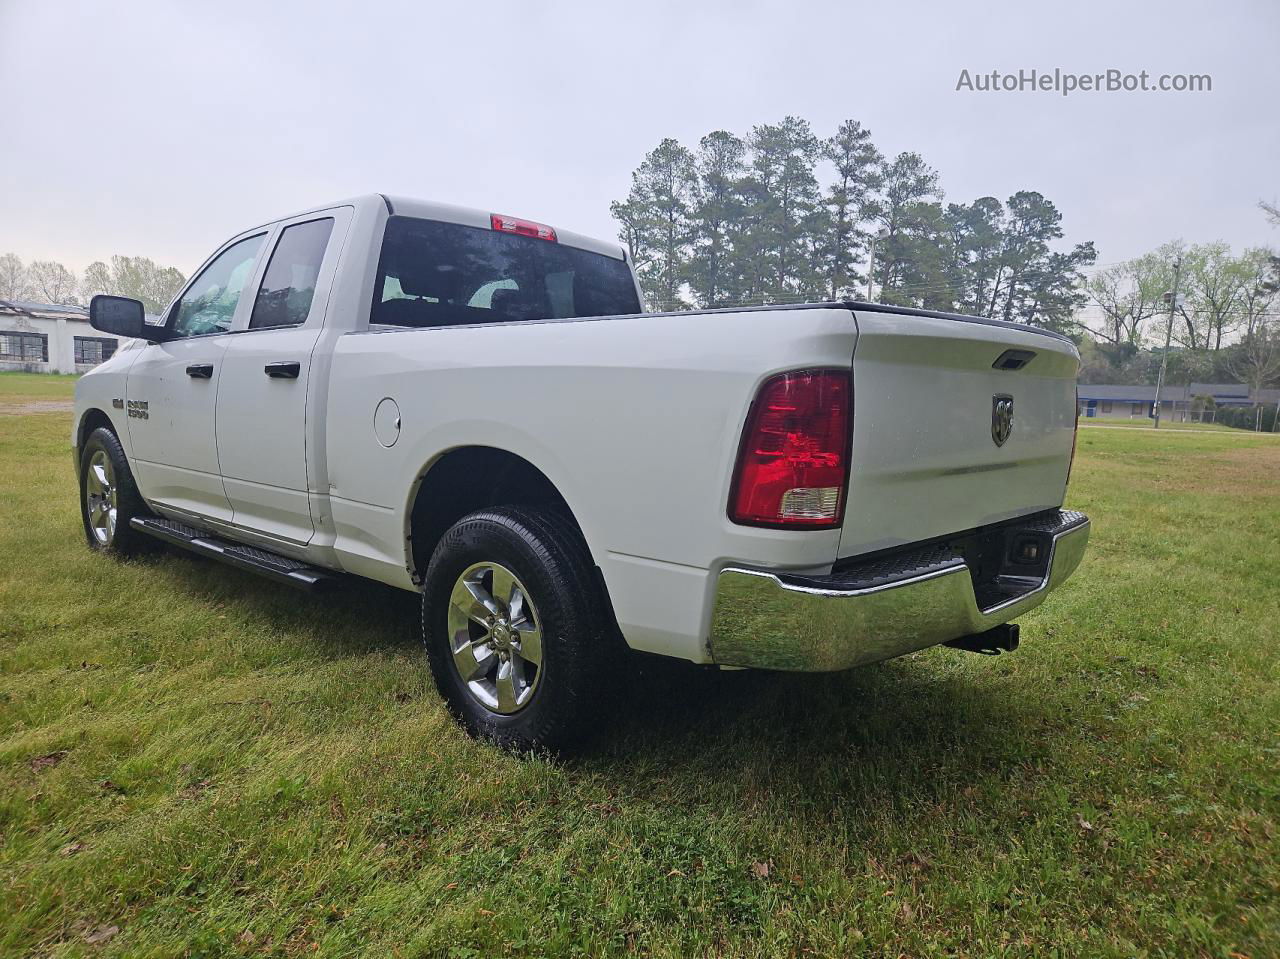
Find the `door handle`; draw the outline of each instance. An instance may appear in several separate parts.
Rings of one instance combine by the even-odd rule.
[[[267,364],[264,368],[264,372],[269,376],[275,378],[282,378],[295,379],[299,376],[300,368],[300,362],[292,361],[294,362],[276,362]]]
[[[186,372],[189,377],[195,378],[210,379],[213,374],[213,364],[194,364],[186,367]]]

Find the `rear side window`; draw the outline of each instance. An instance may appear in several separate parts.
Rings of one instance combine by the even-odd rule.
[[[388,220],[376,280],[371,323],[417,327],[640,313],[640,305],[629,267],[622,260],[537,238],[519,236],[486,229],[407,217],[392,217]]]
[[[332,217],[291,225],[283,230],[272,254],[255,302],[249,325],[250,329],[298,325],[306,321],[310,311],[320,270],[334,223]]]

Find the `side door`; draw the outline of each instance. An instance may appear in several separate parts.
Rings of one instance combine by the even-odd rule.
[[[323,325],[330,290],[351,213],[350,208],[338,208],[280,222],[273,234],[271,251],[243,329],[231,338],[223,362],[223,377],[217,400],[216,431],[223,482],[236,526],[270,541],[304,546],[313,537],[314,525],[309,505],[307,448],[313,425],[307,421],[311,404],[323,405],[324,397],[310,397],[312,356]]]
[[[208,261],[166,313],[163,341],[146,345],[130,369],[125,392],[134,472],[143,496],[154,504],[208,519],[229,522],[233,513],[220,475],[215,429],[216,400],[222,377],[222,365],[235,321],[248,310],[250,297],[242,296],[255,273],[269,231],[262,230],[232,239]]]

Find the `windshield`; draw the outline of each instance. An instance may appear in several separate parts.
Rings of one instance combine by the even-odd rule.
[[[492,230],[409,217],[393,216],[387,222],[376,280],[371,323],[415,327],[504,322],[519,320],[633,314],[642,311],[630,269],[623,260],[540,239],[506,234]]]

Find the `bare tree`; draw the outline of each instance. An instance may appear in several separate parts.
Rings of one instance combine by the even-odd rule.
[[[1126,262],[1095,274],[1086,285],[1086,291],[1091,301],[1101,309],[1106,321],[1100,328],[1085,327],[1096,338],[1116,345],[1141,343],[1143,322],[1160,313],[1164,265],[1157,254],[1149,254],[1144,257]]]
[[[80,285],[80,297],[87,304],[95,294],[104,293],[124,296],[140,300],[148,312],[157,313],[165,308],[185,282],[184,275],[174,268],[162,268],[147,257],[127,257],[118,255],[112,257],[110,265],[97,260],[88,266]]]
[[[1271,315],[1280,304],[1280,287],[1277,283],[1277,258],[1271,251],[1261,248],[1246,250],[1240,260],[1246,278],[1245,288],[1240,300],[1239,308],[1243,334],[1247,338],[1253,334],[1258,324]]]
[[[1259,320],[1251,334],[1243,339],[1238,347],[1236,358],[1231,365],[1231,372],[1249,387],[1255,407],[1261,407],[1260,391],[1280,376],[1280,325],[1267,315]]]
[[[1182,288],[1185,292],[1186,302],[1182,312],[1186,334],[1183,345],[1193,348],[1220,350],[1226,337],[1240,326],[1240,302],[1249,283],[1249,270],[1242,260],[1232,257],[1229,245],[1223,242],[1215,242],[1191,247],[1184,256]]]
[[[0,257],[0,299],[9,301],[18,300],[24,300],[30,298],[30,290],[28,273],[21,259],[13,253],[8,253]]]
[[[95,261],[87,267],[81,279],[79,294],[83,303],[88,304],[96,294],[108,294],[114,292],[114,284],[110,268],[101,261]]]
[[[28,272],[33,293],[45,302],[52,304],[70,304],[77,300],[77,281],[75,275],[62,264],[54,261],[36,261],[31,263]]]
[[[48,303],[84,305],[99,293],[120,295],[140,300],[149,312],[157,313],[165,308],[186,281],[184,275],[175,268],[160,266],[147,257],[113,256],[109,264],[98,260],[88,266],[80,279],[63,264],[53,261],[36,261],[25,267],[19,257],[11,253],[0,256],[0,300],[40,300]]]

